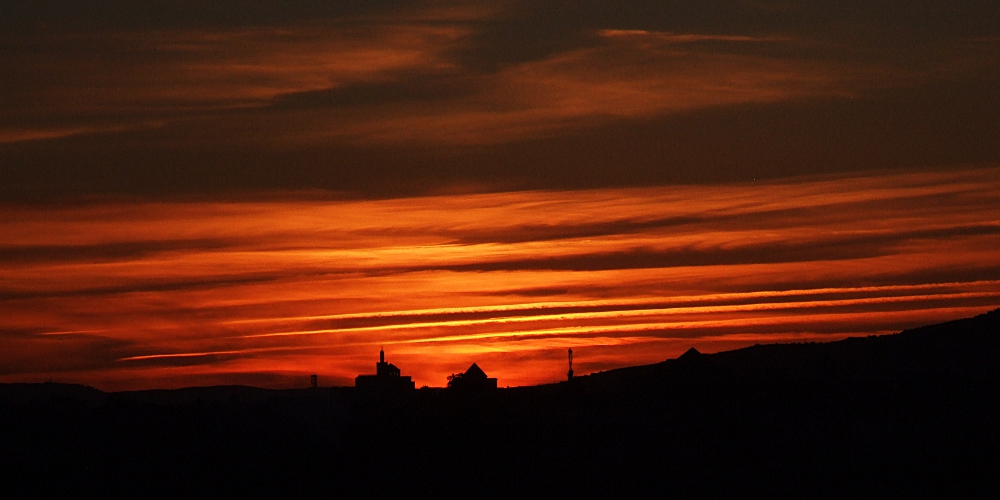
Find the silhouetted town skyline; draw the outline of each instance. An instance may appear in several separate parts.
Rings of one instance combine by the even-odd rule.
[[[395,392],[415,390],[415,383],[410,376],[403,376],[400,368],[393,364],[386,361],[385,351],[382,347],[379,352],[379,360],[376,364],[376,374],[359,374],[355,379],[355,387],[363,391],[378,392]],[[473,362],[464,372],[454,373],[448,376],[446,388],[464,392],[470,392],[495,389],[499,387],[497,378],[488,376],[486,372],[479,366],[477,362]],[[568,364],[567,381],[572,382],[574,378],[573,359],[573,350],[568,348]],[[309,382],[312,387],[317,387],[317,375],[312,375]],[[689,351],[697,351],[693,347]]]
[[[379,352],[379,360],[376,364],[376,374],[360,374],[355,379],[355,387],[360,390],[370,392],[402,392],[415,390],[415,385],[410,376],[403,376],[399,367],[386,361],[384,347]],[[476,391],[494,389],[498,389],[498,379],[489,377],[483,369],[474,362],[467,370],[447,377],[447,388],[459,391]],[[315,374],[310,380],[315,388]]]

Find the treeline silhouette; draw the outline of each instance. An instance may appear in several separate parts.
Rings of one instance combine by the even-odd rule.
[[[576,377],[569,383],[485,391],[414,390],[403,395],[359,392],[352,388],[277,390],[236,387],[106,393],[87,387],[49,383],[0,385],[0,467],[5,489],[32,492],[32,496],[176,497],[180,495],[334,497],[433,497],[537,498],[758,496],[867,497],[907,494],[972,498],[997,494],[1000,466],[1000,314],[999,310],[975,317],[890,335],[825,343],[764,345],[706,356],[693,350],[673,361]]]

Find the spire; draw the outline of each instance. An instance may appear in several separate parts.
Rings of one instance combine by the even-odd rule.
[[[568,352],[569,368],[567,376],[568,376],[568,380],[572,380],[574,375],[573,366],[573,353],[572,349],[569,349]]]
[[[380,363],[384,363],[385,361],[384,348],[380,348]]]

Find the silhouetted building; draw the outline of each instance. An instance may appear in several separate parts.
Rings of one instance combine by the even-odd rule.
[[[567,380],[572,381],[574,376],[573,363],[573,353],[572,349],[568,349],[568,355],[569,369],[567,375]]]
[[[675,366],[683,368],[683,372],[690,375],[706,367],[706,356],[693,347],[691,347],[674,361]]]
[[[453,389],[467,391],[477,391],[482,390],[497,389],[498,384],[496,378],[489,378],[485,372],[474,362],[464,373],[457,374],[449,378],[448,387]]]
[[[392,364],[385,362],[385,357],[384,350],[380,350],[380,359],[376,366],[376,375],[358,375],[355,380],[355,387],[362,390],[375,391],[398,391],[415,390],[415,385],[410,376],[402,376],[399,368]]]
[[[314,374],[312,374],[310,380],[310,384],[312,388],[317,388],[318,386],[318,375]]]
[[[698,350],[691,346],[685,353],[678,357],[678,361],[689,362],[696,362],[700,360],[703,355]]]

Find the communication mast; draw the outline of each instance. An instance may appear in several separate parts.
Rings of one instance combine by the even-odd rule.
[[[572,349],[568,349],[568,361],[569,365],[568,376],[568,380],[572,380],[574,375],[573,366],[573,353]]]

